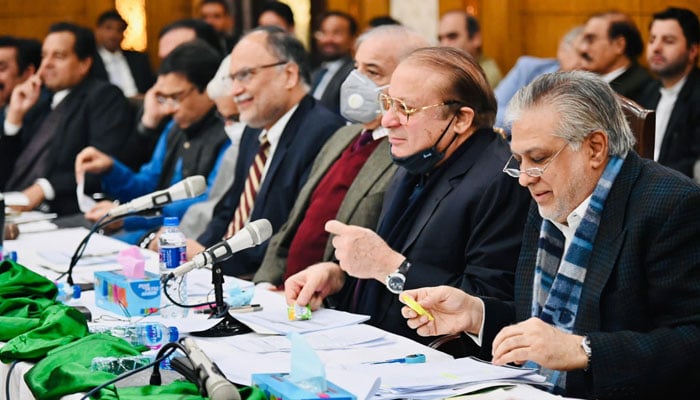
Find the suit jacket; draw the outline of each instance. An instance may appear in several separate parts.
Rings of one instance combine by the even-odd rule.
[[[647,70],[634,61],[628,69],[612,81],[610,83],[611,88],[617,93],[640,103],[642,95],[647,86],[653,81]]]
[[[122,50],[132,76],[139,93],[144,94],[155,82],[155,76],[151,67],[148,55],[145,53],[129,50]],[[109,81],[109,77],[103,59],[97,53],[94,58],[93,73],[96,77],[104,80]]]
[[[700,69],[694,68],[690,73],[678,96],[671,113],[661,146],[658,162],[683,173],[689,177],[693,177],[693,166],[697,160],[700,160]],[[661,85],[659,80],[648,86],[641,100],[641,105],[650,109],[656,109],[661,96],[660,91]]]
[[[329,82],[324,91],[319,101],[330,110],[340,115],[340,88],[347,77],[354,68],[354,60],[350,55],[343,58],[343,63]],[[318,73],[317,70],[314,75]]]
[[[301,101],[284,129],[256,198],[250,221],[265,218],[272,222],[273,232],[277,232],[286,220],[299,192],[306,181],[314,159],[325,142],[345,122],[337,115],[332,113],[307,94]],[[261,130],[246,128],[242,138],[232,186],[216,206],[212,220],[198,240],[203,246],[210,246],[221,241],[238,205],[240,196],[243,191],[249,168],[254,159],[259,147],[258,137]],[[268,241],[261,245],[236,253],[232,258],[223,263],[224,272],[229,275],[240,276],[250,276],[257,270],[263,258]]]
[[[115,155],[124,143],[132,119],[127,101],[117,87],[101,80],[88,77],[72,89],[63,101],[67,102],[61,124],[57,128],[52,139],[53,148],[49,153],[46,177],[55,190],[55,199],[48,202],[50,209],[60,215],[79,213],[76,196],[75,165],[75,157],[84,147],[93,146],[110,155]],[[42,111],[42,115],[30,124],[24,125],[18,134],[22,136],[23,148],[28,143],[49,111],[50,99],[45,99],[36,105]],[[101,191],[98,177],[88,176],[86,182],[86,189],[91,192]]]
[[[700,389],[700,315],[700,222],[700,187],[685,177],[650,160],[642,159],[634,152],[629,152],[605,203],[581,295],[574,333],[589,336],[592,350],[591,364],[586,372],[580,370],[567,372],[566,396],[615,399],[662,398],[693,398]],[[530,211],[524,233],[522,250],[516,274],[515,309],[518,322],[529,318],[538,238],[542,220],[534,204]],[[482,357],[490,359],[492,338],[504,326],[513,322],[513,306],[491,299],[484,299],[486,307]]]
[[[284,276],[289,248],[298,227],[305,217],[311,196],[327,172],[339,158],[344,151],[357,139],[358,135],[363,129],[361,125],[351,125],[339,129],[326,143],[315,160],[307,182],[301,190],[285,224],[270,240],[264,259],[253,280],[257,282],[269,282],[277,285],[281,284]],[[381,138],[382,141],[368,158],[351,185],[336,215],[336,219],[347,224],[356,225],[375,229],[381,211],[384,194],[396,169],[389,155],[389,142]],[[322,261],[332,260],[334,250],[329,238]]]
[[[486,295],[506,299],[513,298],[513,276],[520,248],[523,227],[530,201],[529,192],[518,185],[518,181],[503,173],[502,169],[511,154],[507,142],[491,130],[479,130],[459,148],[464,149],[439,177],[439,181],[423,190],[424,202],[410,222],[407,238],[393,248],[411,260],[412,266],[406,275],[405,289],[442,285],[459,287],[469,293]],[[377,314],[371,316],[370,324],[423,343],[429,343],[433,338],[420,337],[406,325],[400,311],[402,305],[397,296],[382,286],[379,292]],[[383,216],[398,194],[398,185],[408,173],[405,169],[399,168],[385,196]],[[354,280],[348,279],[340,301],[349,309],[347,295],[354,287]],[[373,279],[365,284],[383,285]]]

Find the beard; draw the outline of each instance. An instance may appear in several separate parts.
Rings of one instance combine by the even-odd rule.
[[[652,71],[656,73],[660,78],[672,78],[681,75],[684,71],[689,62],[689,56],[686,54],[685,56],[670,62],[658,69],[652,67]]]

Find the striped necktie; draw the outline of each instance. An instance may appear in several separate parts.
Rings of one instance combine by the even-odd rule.
[[[255,199],[261,184],[261,179],[266,162],[269,155],[270,144],[265,133],[260,139],[260,147],[250,167],[243,191],[239,200],[238,206],[228,227],[225,239],[230,237],[243,228],[248,219],[253,208]]]

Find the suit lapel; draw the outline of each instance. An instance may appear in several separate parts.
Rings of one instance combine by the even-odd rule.
[[[673,141],[677,140],[676,135],[678,131],[677,125],[681,122],[680,118],[688,115],[690,103],[690,98],[692,94],[692,91],[696,85],[696,81],[700,78],[700,70],[694,69],[689,75],[677,98],[668,121],[665,131],[661,150],[659,156],[659,160],[665,159]]]

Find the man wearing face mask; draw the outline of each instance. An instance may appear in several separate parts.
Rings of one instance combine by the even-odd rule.
[[[414,51],[398,65],[392,76],[388,92],[380,94],[380,104],[383,111],[382,124],[388,131],[391,158],[399,167],[387,191],[376,233],[369,229],[333,221],[326,223],[326,230],[331,233],[337,262],[324,262],[312,266],[284,281],[288,304],[310,305],[314,310],[328,297],[345,309],[370,316],[370,324],[423,343],[433,340],[420,337],[404,323],[397,294],[406,289],[426,286],[451,285],[473,294],[504,299],[513,299],[513,280],[525,219],[530,201],[527,191],[502,176],[502,167],[510,155],[508,143],[491,128],[497,111],[495,97],[482,71],[470,56],[459,50],[448,48],[425,48]],[[460,356],[477,353],[478,347],[464,340],[463,347],[450,352]]]
[[[392,73],[401,58],[417,48],[430,46],[425,39],[408,28],[389,26],[376,28],[361,35],[356,42],[355,68],[341,85],[340,96],[340,109],[343,117],[356,123],[339,129],[324,146],[315,160],[309,178],[300,193],[285,225],[272,237],[260,268],[254,277],[254,282],[279,286],[288,277],[315,263],[331,260],[334,251],[324,226],[328,220],[335,219],[351,224],[375,229],[380,213],[384,194],[396,169],[389,155],[389,143],[385,140],[386,132],[380,125],[379,93],[389,82]]]

